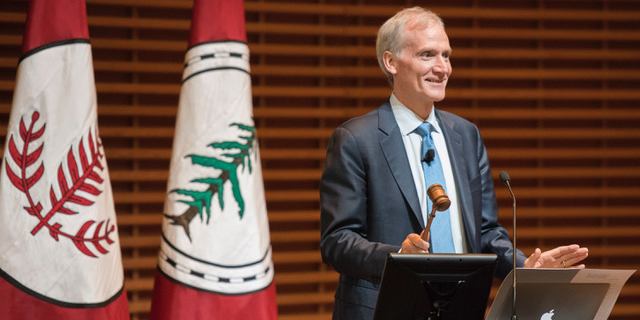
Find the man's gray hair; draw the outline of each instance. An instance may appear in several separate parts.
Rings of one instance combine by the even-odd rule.
[[[413,22],[415,27],[420,28],[426,28],[432,22],[438,22],[444,30],[444,22],[438,15],[433,12],[418,6],[410,8],[407,8],[400,11],[386,21],[380,28],[377,35],[376,44],[376,51],[378,63],[383,72],[387,77],[389,83],[393,88],[393,77],[386,69],[384,65],[383,57],[384,51],[389,51],[399,57],[405,45],[404,33],[409,22]]]

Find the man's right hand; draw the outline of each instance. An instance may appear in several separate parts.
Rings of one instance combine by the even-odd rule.
[[[428,232],[423,230],[422,234],[420,235],[413,233],[408,235],[402,244],[402,248],[400,252],[403,253],[428,253],[429,248],[430,244],[422,238],[424,232]],[[430,235],[427,233],[426,239],[428,240]]]

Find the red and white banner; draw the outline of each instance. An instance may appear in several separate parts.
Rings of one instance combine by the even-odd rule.
[[[2,319],[129,319],[128,307],[114,205],[108,170],[98,130],[96,97],[91,52],[84,0],[31,0],[23,43],[23,54],[19,62],[17,77],[0,175],[0,312]]]
[[[195,0],[189,48],[186,54],[179,108],[164,211],[162,239],[152,304],[151,319],[277,319],[277,309],[271,247],[260,159],[253,116],[249,57],[244,20],[244,9],[242,0]]]

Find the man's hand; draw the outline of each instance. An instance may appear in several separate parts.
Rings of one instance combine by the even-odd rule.
[[[561,246],[551,250],[543,252],[537,247],[535,251],[529,258],[527,258],[524,264],[524,268],[585,268],[585,264],[573,265],[585,259],[588,255],[588,248],[573,244],[574,245]]]
[[[404,241],[403,240],[401,252],[404,253],[428,253],[430,245],[427,241],[423,240],[422,236],[425,231],[423,231],[420,235],[413,233],[408,235]],[[428,240],[429,235],[428,233],[426,239]]]

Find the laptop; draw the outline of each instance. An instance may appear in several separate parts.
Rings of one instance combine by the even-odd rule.
[[[607,279],[608,275],[600,270],[594,272],[602,277],[582,276],[576,276],[581,272],[586,273],[594,271],[577,269],[517,269],[516,314],[518,320],[584,320],[603,319],[607,318],[619,293],[620,288],[626,279],[621,283]],[[512,320],[513,295],[512,274],[509,275],[502,284],[485,320]],[[613,296],[613,300],[609,299]]]
[[[604,298],[609,288],[609,284],[557,283],[528,283],[526,284],[518,284],[517,291],[517,299],[516,308],[518,320],[589,320],[594,319],[602,301]],[[502,304],[496,318],[488,318],[486,319],[505,320],[510,320],[512,315],[512,299],[507,299],[508,303]],[[512,288],[509,288],[507,296],[512,298]]]

